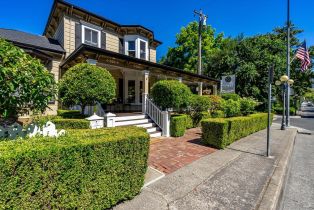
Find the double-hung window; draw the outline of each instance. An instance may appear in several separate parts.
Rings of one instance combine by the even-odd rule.
[[[147,42],[140,40],[140,58],[146,60],[146,54],[147,56],[146,48],[146,44]]]
[[[136,57],[136,46],[135,41],[128,41],[128,55],[132,57]]]
[[[82,28],[82,35],[83,33],[82,40],[85,45],[86,44],[98,47],[100,47],[101,38],[100,31],[83,25]]]

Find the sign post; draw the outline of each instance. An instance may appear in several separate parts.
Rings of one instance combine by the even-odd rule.
[[[269,77],[268,82],[268,115],[267,132],[267,157],[270,157],[270,137],[271,139],[270,132],[271,118],[271,110],[272,100],[271,102],[272,96],[272,85],[274,72],[274,68],[273,66],[269,68],[268,77]]]

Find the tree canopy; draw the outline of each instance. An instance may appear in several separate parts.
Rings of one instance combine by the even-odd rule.
[[[2,39],[0,39],[0,111],[0,118],[16,118],[20,114],[30,111],[39,111],[44,112],[48,106],[48,102],[54,97],[56,92],[55,85],[54,76],[43,66],[39,60],[32,57],[21,49]]]
[[[83,114],[85,107],[89,105],[92,106],[98,102],[102,104],[110,103],[116,95],[116,84],[114,79],[110,73],[106,69],[85,63],[81,63],[83,64],[78,64],[71,68],[67,70],[62,79],[59,86],[59,92],[60,98],[63,104],[68,107],[76,105],[80,105],[82,109]]]
[[[220,79],[223,75],[236,74],[236,92],[243,97],[252,97],[264,103],[267,98],[267,92],[268,70],[270,66],[275,65],[275,79],[278,79],[286,70],[286,27],[276,28],[270,33],[256,35],[249,37],[245,37],[241,34],[236,38],[226,37],[221,34],[215,35],[215,30],[209,25],[203,32],[202,36],[204,40],[202,52],[203,74],[213,78]],[[181,29],[181,31],[177,36],[175,47],[170,48],[166,56],[159,61],[164,64],[180,68],[186,71],[196,72],[198,45],[198,26],[196,22],[192,22],[186,27]],[[302,96],[311,84],[310,80],[314,75],[312,71],[300,72],[300,61],[294,59],[291,66],[291,77],[295,82],[293,87],[296,95]],[[294,55],[300,43],[298,36],[302,31],[291,23],[291,59]],[[310,47],[310,56],[313,58],[314,54],[314,48]],[[278,94],[280,90],[278,87],[274,87],[274,93]]]

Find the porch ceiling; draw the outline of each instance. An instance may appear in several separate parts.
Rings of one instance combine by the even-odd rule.
[[[127,68],[141,71],[146,70],[150,71],[155,74],[159,74],[166,75],[172,77],[182,77],[183,80],[197,82],[202,82],[207,84],[218,85],[220,81],[215,79],[209,78],[209,77],[188,72],[172,67],[140,59],[135,58],[125,55],[83,44],[78,48],[61,64],[62,72],[78,63],[84,62],[88,59],[93,59],[97,60],[97,62],[111,65],[119,67],[123,67]]]

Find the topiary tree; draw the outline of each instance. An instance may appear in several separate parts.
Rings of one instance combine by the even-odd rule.
[[[188,86],[176,80],[163,80],[156,82],[153,86],[151,91],[151,95],[153,100],[160,108],[164,110],[168,108],[173,108],[178,109],[187,107],[189,98],[192,94],[191,91]]]
[[[32,57],[21,49],[2,39],[0,39],[0,118],[8,119],[8,118],[16,120],[18,114],[22,114],[28,111],[39,111],[44,112],[48,106],[48,102],[55,96],[56,90],[54,76],[43,66],[39,60]]]
[[[103,104],[110,103],[114,98],[116,94],[116,84],[114,79],[110,73],[106,69],[92,65],[84,63],[85,64],[78,64],[71,68],[67,70],[60,82],[59,88],[59,92],[60,98],[64,105],[69,106],[80,105],[82,110],[81,113],[83,114],[86,106],[93,106],[98,102]]]

